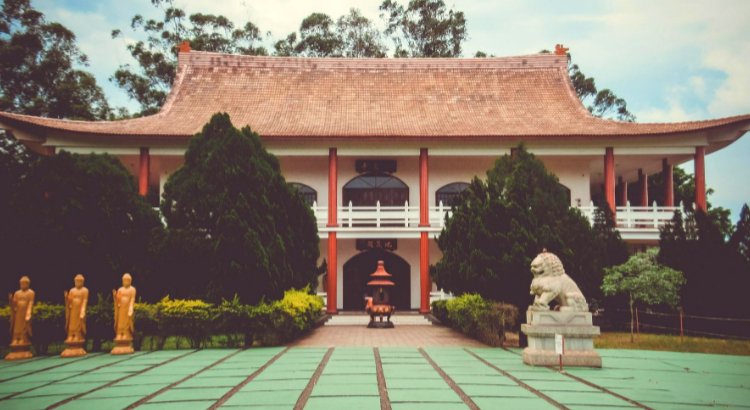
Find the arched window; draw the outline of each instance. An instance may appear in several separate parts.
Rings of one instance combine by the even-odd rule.
[[[343,206],[348,206],[349,202],[354,206],[375,206],[379,200],[381,206],[403,206],[409,197],[409,188],[404,182],[397,178],[387,174],[373,173],[359,176],[349,181],[343,188],[343,195],[342,202]]]
[[[571,190],[566,186],[560,183],[558,183],[558,187],[563,193],[564,194],[566,199],[567,199],[568,204],[572,206],[571,201]]]
[[[438,189],[435,194],[435,206],[439,206],[441,201],[443,205],[447,207],[452,205],[452,201],[457,195],[465,190],[469,187],[469,183],[459,182],[454,182],[446,185]]]
[[[290,183],[288,184],[294,187],[302,194],[305,201],[312,207],[317,200],[317,191],[310,187],[306,185],[299,183]]]

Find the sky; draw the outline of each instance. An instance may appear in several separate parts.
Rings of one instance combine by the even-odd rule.
[[[587,76],[595,77],[598,89],[608,88],[624,99],[639,122],[672,122],[702,120],[750,113],[750,0],[643,0],[629,1],[581,0],[572,2],[524,0],[510,1],[470,0],[447,2],[447,6],[465,13],[470,40],[465,44],[463,55],[469,57],[479,50],[498,56],[533,54],[561,43],[570,49],[573,59]],[[45,14],[47,20],[60,22],[76,34],[79,46],[90,59],[88,70],[94,74],[113,106],[124,106],[135,112],[138,106],[108,80],[120,64],[135,63],[126,50],[126,44],[143,38],[130,28],[130,21],[136,13],[148,18],[160,19],[164,14],[147,0],[108,1],[100,0],[32,0],[32,5]],[[384,26],[378,8],[382,0],[330,0],[317,2],[308,0],[175,0],[175,5],[184,9],[188,15],[197,12],[226,15],[238,27],[250,20],[264,32],[272,32],[265,43],[267,49],[277,40],[298,29],[302,19],[314,12],[326,13],[335,20],[352,8],[357,8],[380,27]],[[750,171],[750,135],[746,135],[730,147],[706,157],[706,184],[716,192],[708,198],[712,203],[732,210],[732,219],[736,220],[743,203],[750,203],[750,189],[746,184]],[[121,29],[126,38],[110,39],[112,29]],[[682,165],[691,174],[693,169],[692,162]]]

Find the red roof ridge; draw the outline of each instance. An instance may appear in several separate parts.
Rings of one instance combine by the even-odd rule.
[[[421,70],[438,69],[514,69],[567,68],[567,56],[562,56],[549,53],[502,57],[474,58],[321,58],[299,57],[255,56],[209,52],[192,51],[188,53],[180,53],[179,58],[179,65],[226,67],[283,68],[301,69],[352,70],[360,69],[371,70],[402,70],[417,69]]]

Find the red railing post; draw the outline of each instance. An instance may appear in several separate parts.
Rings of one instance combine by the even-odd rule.
[[[681,343],[684,343],[684,339],[683,320],[683,311],[681,307],[680,312],[680,329],[681,339]]]
[[[640,336],[639,327],[638,306],[637,308],[636,306],[635,312],[636,326],[637,334],[638,338]]]

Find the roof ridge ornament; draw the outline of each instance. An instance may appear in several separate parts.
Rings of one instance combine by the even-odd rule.
[[[180,45],[174,47],[179,50],[180,53],[188,53],[191,51],[190,42],[188,41],[182,41]]]
[[[554,54],[557,55],[568,55],[566,54],[569,49],[570,48],[564,48],[563,44],[557,44],[555,48],[555,50]]]

